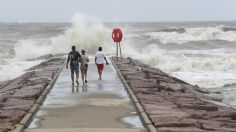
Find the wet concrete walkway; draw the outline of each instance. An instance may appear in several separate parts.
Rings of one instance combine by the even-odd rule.
[[[24,131],[27,132],[78,132],[76,131],[85,132],[142,132],[146,131],[143,126],[130,99],[129,98],[126,91],[115,70],[111,63],[105,67],[105,71],[103,74],[103,80],[98,80],[97,70],[94,64],[94,60],[91,60],[91,64],[89,64],[88,79],[88,87],[76,86],[72,87],[70,77],[70,70],[64,68],[55,84],[53,88],[47,97],[44,103],[40,108],[29,127]]]

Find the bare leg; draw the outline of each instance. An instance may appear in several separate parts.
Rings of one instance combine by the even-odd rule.
[[[98,70],[99,78],[100,81],[100,70]]]
[[[87,84],[87,70],[86,68],[84,74],[86,82]]]
[[[102,76],[102,70],[99,70],[99,80],[101,80]]]
[[[79,78],[79,71],[75,71],[76,75],[76,82],[78,86],[79,84],[78,80]]]
[[[81,75],[83,84],[84,86],[84,69],[81,69]]]
[[[72,85],[74,85],[74,71],[71,71],[71,75]]]

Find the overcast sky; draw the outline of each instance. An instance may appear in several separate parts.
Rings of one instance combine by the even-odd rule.
[[[0,0],[0,21],[3,22],[66,22],[70,22],[72,16],[78,13],[86,15],[97,18],[103,21],[111,21],[115,22],[124,21],[206,21],[215,20],[219,21],[232,20],[236,20],[236,0]]]

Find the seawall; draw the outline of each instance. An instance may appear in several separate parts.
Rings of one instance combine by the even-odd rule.
[[[62,57],[54,57],[52,56],[46,59],[48,60],[42,63],[31,68],[24,74],[17,78],[6,82],[0,85],[0,132],[5,132],[22,129],[27,126],[31,118],[44,99],[55,81],[61,70],[64,65],[65,59]]]
[[[135,104],[140,114],[143,119],[146,126],[154,126],[155,131],[162,132],[203,132],[207,131],[220,132],[236,132],[236,110],[229,107],[221,106],[215,104],[211,102],[213,99],[205,95],[204,95],[199,87],[191,85],[177,78],[171,76],[159,70],[146,65],[141,62],[136,60],[128,59],[123,59],[123,61],[116,61],[116,58],[111,58],[123,82],[127,88],[129,93]],[[152,127],[148,130],[154,129]]]

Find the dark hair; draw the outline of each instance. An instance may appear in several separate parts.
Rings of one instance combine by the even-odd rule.
[[[71,48],[75,50],[77,48],[75,46],[71,46],[73,47]]]
[[[101,51],[102,51],[102,47],[98,47],[98,50]]]
[[[81,51],[82,54],[85,54],[86,51],[83,49]]]

